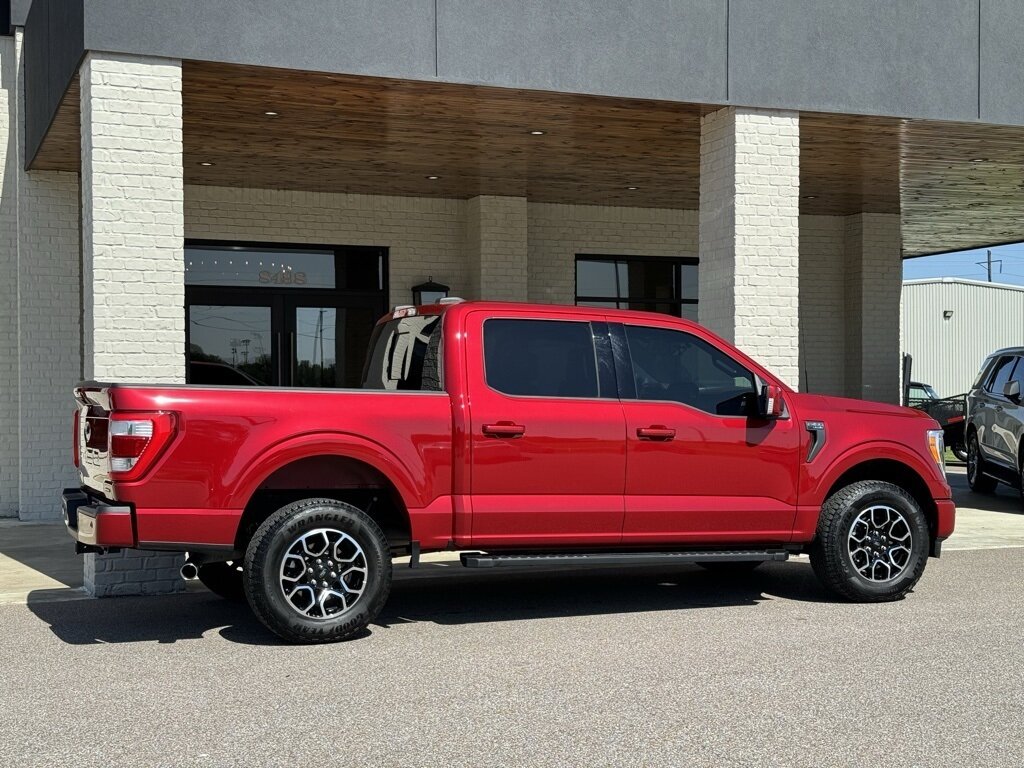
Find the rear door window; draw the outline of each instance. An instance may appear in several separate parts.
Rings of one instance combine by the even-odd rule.
[[[441,317],[436,315],[406,317],[391,320],[376,327],[373,333],[363,373],[362,388],[399,391],[439,391],[443,389],[441,370]]]
[[[588,322],[497,318],[485,320],[483,331],[485,375],[488,386],[504,395],[571,398],[595,398],[599,396],[596,356],[592,330]]]
[[[985,389],[990,393],[1001,396],[1003,392],[1003,388],[1005,383],[1010,380],[1017,360],[1014,356],[1004,356],[999,359],[996,365]]]

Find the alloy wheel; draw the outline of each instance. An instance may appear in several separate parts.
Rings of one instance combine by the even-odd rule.
[[[900,577],[908,567],[912,557],[913,537],[911,527],[902,513],[894,508],[886,505],[874,505],[860,512],[853,520],[848,538],[849,555],[854,567],[863,578],[876,583],[890,582]]]
[[[299,536],[285,551],[280,568],[280,586],[286,600],[293,610],[307,618],[324,620],[336,618],[352,609],[361,597],[367,582],[368,570],[366,555],[359,543],[349,534],[333,528],[319,528]]]

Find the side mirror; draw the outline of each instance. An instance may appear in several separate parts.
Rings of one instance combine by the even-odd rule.
[[[1019,400],[1021,395],[1020,388],[1020,382],[1015,379],[1004,383],[1003,392],[1004,396],[1012,400]]]
[[[771,384],[767,384],[762,387],[762,391],[759,401],[759,415],[765,419],[777,419],[781,417],[783,413],[783,402],[782,398],[783,392],[782,388],[776,385]]]

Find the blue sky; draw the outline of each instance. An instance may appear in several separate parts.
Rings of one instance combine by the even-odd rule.
[[[987,280],[986,268],[976,262],[984,262],[986,258],[986,249],[979,249],[946,254],[909,259],[904,260],[903,280],[937,277],[958,277],[981,280]],[[1024,285],[1024,243],[991,247],[993,263],[992,281],[1020,285]]]

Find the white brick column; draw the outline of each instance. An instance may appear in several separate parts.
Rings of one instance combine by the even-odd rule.
[[[17,93],[17,73],[15,40],[11,37],[0,36],[0,271],[8,278],[0,280],[0,393],[0,423],[10,425],[18,424],[19,395],[17,297],[17,281],[9,278],[17,273],[17,187],[18,153],[16,149]],[[0,435],[0,517],[15,517],[18,513],[19,476],[19,443],[17,429],[7,428]]]
[[[471,278],[471,298],[492,300],[526,301],[528,296],[528,270],[527,203],[525,197],[479,196],[469,200],[467,205],[466,242]]]
[[[900,306],[902,283],[901,221],[899,215],[862,213],[845,217],[845,243],[846,387],[848,396],[881,402],[898,403],[900,399]]]
[[[89,53],[80,70],[81,95],[83,319],[83,365],[86,378],[127,382],[184,382],[184,289],[181,64],[177,60]],[[86,557],[85,587],[96,596],[174,591],[183,588],[177,573],[177,557],[154,553],[128,552],[118,556]]]
[[[700,150],[699,273],[699,317],[702,324],[737,345],[793,387],[799,386],[798,366],[799,164],[799,120],[796,112],[728,107],[702,117]]]

